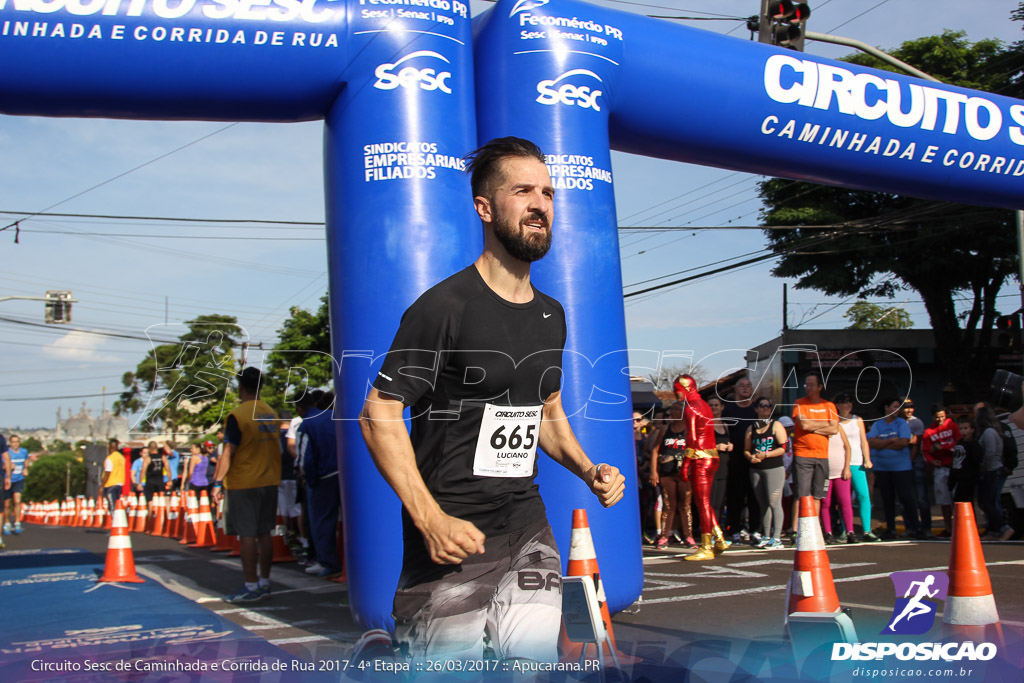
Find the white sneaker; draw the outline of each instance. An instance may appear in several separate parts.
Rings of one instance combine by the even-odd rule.
[[[305,573],[310,574],[318,574],[323,571],[324,567],[320,563],[316,562],[311,565],[305,569]]]

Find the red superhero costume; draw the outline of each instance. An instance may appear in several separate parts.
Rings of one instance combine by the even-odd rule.
[[[696,553],[687,556],[685,560],[701,560],[712,559],[730,546],[725,540],[710,501],[711,488],[719,463],[711,408],[698,394],[696,381],[690,375],[682,375],[675,381],[674,388],[678,398],[686,402],[684,421],[687,426],[686,449],[681,477],[691,484],[701,523],[702,541]]]

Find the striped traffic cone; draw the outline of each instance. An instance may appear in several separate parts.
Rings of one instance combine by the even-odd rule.
[[[92,518],[92,528],[111,528],[111,517],[110,508],[106,504],[106,498],[100,498],[96,503],[96,513]]]
[[[216,532],[217,542],[210,550],[213,552],[226,552],[231,551],[233,544],[233,540],[237,538],[227,535],[226,531],[225,522],[223,515],[223,505],[218,506],[217,515]]]
[[[995,642],[1002,648],[1005,642],[977,528],[972,503],[956,502],[954,512],[949,571],[949,585],[943,618],[943,634],[963,641],[970,640],[974,642]]]
[[[152,524],[149,533],[154,536],[165,536],[166,512],[166,499],[163,493],[157,493],[154,497]]]
[[[96,500],[90,498],[84,503],[85,511],[83,517],[83,527],[90,528],[95,528],[97,517],[99,511],[96,504]]]
[[[826,551],[823,537],[814,508],[814,500],[810,495],[800,498],[800,515],[798,525],[796,551],[794,561],[794,570],[787,587],[787,616],[795,612],[820,612],[835,613],[841,611]]]
[[[71,521],[70,526],[75,527],[79,527],[83,526],[83,519],[85,504],[85,499],[84,495],[77,495],[74,500],[74,514]]]
[[[167,507],[165,531],[162,535],[169,538],[177,538],[177,529],[179,522],[179,496],[177,491],[172,491]]]
[[[136,510],[135,525],[131,530],[137,533],[145,533],[147,527],[149,514],[148,510],[149,506],[149,502],[143,496],[138,498],[138,503]]]
[[[785,636],[789,638],[796,660],[802,662],[822,646],[839,642],[858,643],[855,627],[850,616],[841,610],[837,595],[813,497],[805,496],[800,499],[800,514],[798,522],[793,574],[786,587],[786,609],[783,619]]]
[[[567,576],[590,576],[593,580],[596,591],[601,615],[607,637],[605,642],[600,644],[600,654],[605,666],[619,666],[638,662],[640,659],[626,654],[618,650],[616,643],[605,591],[601,577],[587,515],[585,508],[573,510],[569,560],[567,568]],[[586,644],[572,642],[568,639],[563,623],[559,638],[559,649],[562,661],[578,661]]]
[[[122,582],[141,583],[145,581],[139,578],[136,573],[126,515],[123,503],[119,500],[114,512],[111,533],[109,539],[104,572],[99,582]]]
[[[190,547],[197,548],[211,547],[216,544],[209,499],[205,490],[201,492],[199,504],[199,510],[196,517],[195,527],[196,541],[188,546]]]
[[[90,528],[98,528],[102,526],[103,516],[103,505],[105,501],[104,497],[100,496],[95,500],[90,500],[90,506],[91,518],[89,524]]]
[[[178,543],[182,545],[190,545],[196,541],[196,533],[195,524],[198,513],[198,507],[194,491],[188,491],[186,494],[186,507],[185,518],[183,522],[183,534]]]

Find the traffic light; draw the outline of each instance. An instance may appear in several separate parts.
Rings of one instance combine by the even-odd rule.
[[[1006,348],[1013,348],[1018,346],[1020,342],[1021,332],[1021,319],[1020,310],[1014,313],[997,317],[995,324],[996,335],[995,336],[995,342],[996,346]]]
[[[62,290],[56,291],[52,290],[46,292],[45,299],[45,322],[53,324],[65,324],[71,322],[72,295],[70,291]]]
[[[762,0],[761,17],[750,17],[747,24],[751,31],[757,30],[759,42],[771,44],[789,48],[794,50],[803,51],[804,45],[805,24],[811,13],[809,6],[805,3],[795,3],[790,0]]]

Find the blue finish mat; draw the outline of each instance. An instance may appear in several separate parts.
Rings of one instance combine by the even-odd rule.
[[[307,664],[150,579],[140,584],[98,583],[105,561],[93,553],[74,549],[8,551],[0,555],[0,675],[4,681],[196,681],[315,681],[318,675],[301,671]]]

